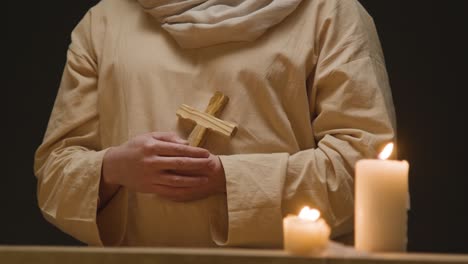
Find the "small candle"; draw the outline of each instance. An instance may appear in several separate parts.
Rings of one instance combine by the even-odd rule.
[[[355,245],[356,249],[361,250],[378,252],[393,251],[406,251],[407,233],[407,209],[409,204],[408,181],[408,175],[409,165],[407,161],[385,160],[390,156],[393,149],[393,144],[389,143],[379,157],[381,159],[367,159],[358,161],[356,165],[356,172],[355,177],[356,183],[355,194]]]
[[[300,212],[299,216],[293,215],[288,215],[283,219],[284,239],[284,244],[285,250],[291,253],[299,255],[311,255],[321,253],[327,246],[329,241],[330,229],[326,222],[320,218],[320,213],[318,210],[305,207]]]

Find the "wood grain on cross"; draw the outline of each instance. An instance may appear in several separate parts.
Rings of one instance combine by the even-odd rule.
[[[208,130],[218,133],[225,136],[232,137],[235,133],[237,128],[236,124],[216,118],[218,117],[228,102],[229,98],[220,92],[217,91],[212,97],[204,113],[184,104],[180,106],[176,113],[181,118],[193,121],[196,125],[188,137],[189,145],[194,146],[202,146],[205,142]]]

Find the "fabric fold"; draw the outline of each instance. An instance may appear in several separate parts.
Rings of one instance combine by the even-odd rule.
[[[302,0],[176,0],[172,1],[150,0],[138,0],[141,5],[147,13],[151,14],[162,26],[177,42],[182,48],[198,48],[230,42],[247,41],[253,41],[259,37],[266,31],[282,21],[295,10]]]
[[[224,241],[219,241],[219,231],[214,239],[218,245],[239,246],[276,247],[280,246],[282,242],[282,196],[288,161],[288,153],[265,154],[243,154],[227,156],[220,156],[226,174],[227,198],[227,219],[228,225],[227,234]],[[224,222],[220,219],[213,222]]]

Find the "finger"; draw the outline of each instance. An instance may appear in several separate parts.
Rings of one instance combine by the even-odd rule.
[[[157,168],[165,170],[199,170],[206,169],[210,168],[211,160],[207,158],[201,158],[179,157],[167,157],[159,156],[154,163]]]
[[[179,144],[174,143],[170,142],[160,141],[153,147],[157,148],[155,150],[156,154],[164,156],[168,156],[200,158],[207,158],[211,155],[206,149]]]
[[[177,188],[186,187],[194,187],[202,185],[207,183],[208,182],[208,178],[203,176],[185,176],[174,174],[168,173],[163,174],[159,175],[153,179],[153,184],[157,185],[161,185],[171,187],[179,187]]]
[[[163,141],[170,142],[187,145],[188,143],[188,141],[181,138],[174,133],[172,132],[153,132],[152,134],[153,138]]]
[[[208,196],[202,189],[198,188],[180,188],[161,185],[153,185],[153,192],[157,194],[161,197],[170,200],[177,202],[185,202],[197,200],[204,198]]]

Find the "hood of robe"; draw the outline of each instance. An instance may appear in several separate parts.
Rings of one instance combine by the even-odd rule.
[[[145,11],[157,19],[162,26],[177,42],[183,48],[199,48],[228,42],[247,41],[252,41],[256,39],[269,29],[282,21],[295,10],[302,0],[137,0]]]

